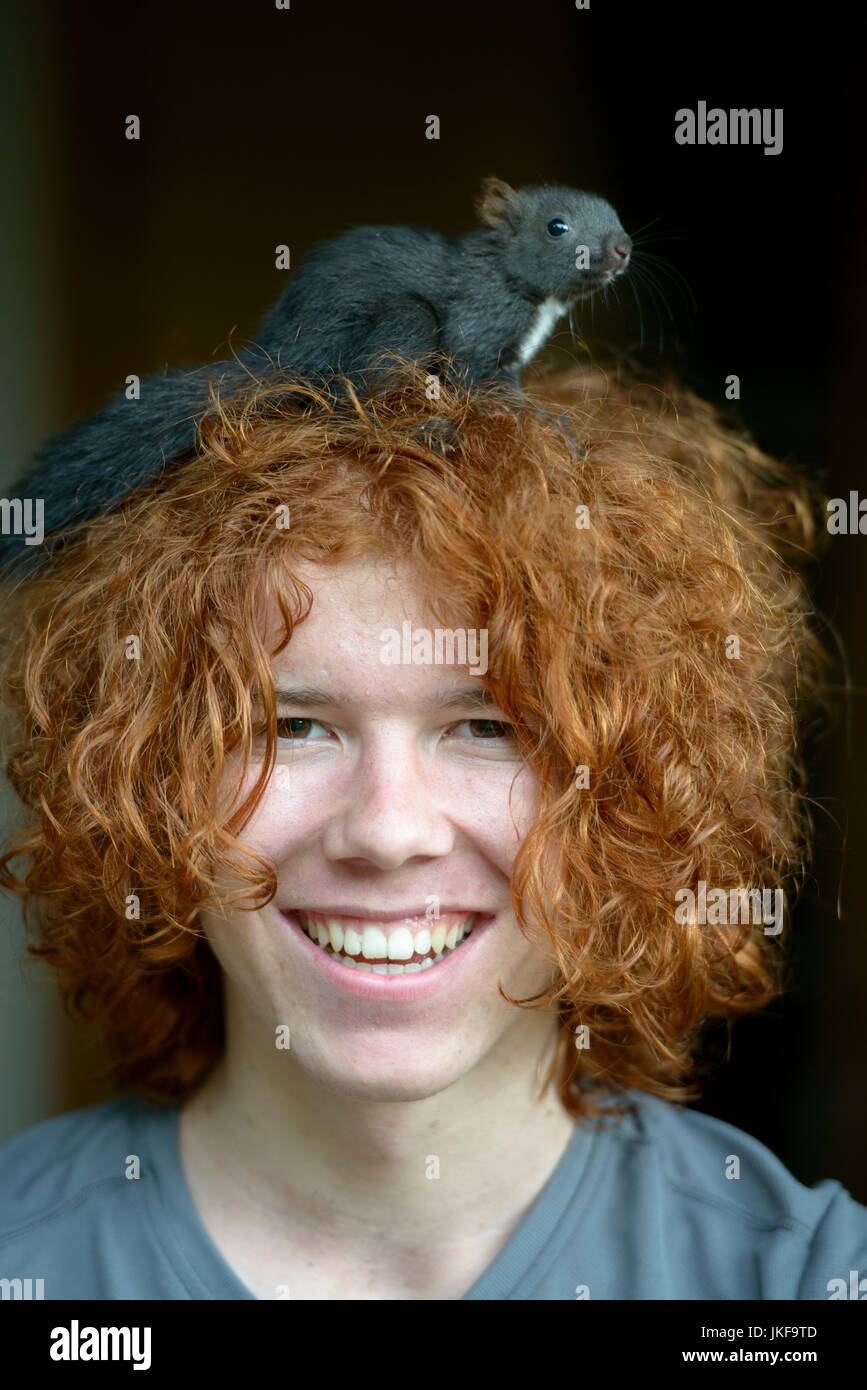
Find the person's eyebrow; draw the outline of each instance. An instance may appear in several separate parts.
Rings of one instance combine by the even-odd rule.
[[[432,695],[419,702],[418,709],[423,712],[454,708],[475,708],[485,711],[498,707],[497,700],[482,684],[462,686],[450,691]],[[330,692],[314,686],[278,687],[274,690],[277,704],[304,707],[349,707],[352,703],[352,697],[340,689]]]

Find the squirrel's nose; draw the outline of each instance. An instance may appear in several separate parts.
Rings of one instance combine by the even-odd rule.
[[[613,269],[621,270],[625,268],[630,256],[633,245],[631,238],[624,232],[619,232],[608,244],[606,248]]]

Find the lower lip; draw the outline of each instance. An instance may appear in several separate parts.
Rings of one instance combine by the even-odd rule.
[[[280,916],[287,922],[312,965],[324,979],[342,992],[355,997],[380,1001],[409,1002],[428,998],[444,988],[463,972],[477,954],[497,920],[497,914],[478,914],[472,930],[460,945],[446,955],[443,960],[422,972],[406,975],[390,976],[352,969],[344,965],[312,941],[302,927],[296,915],[280,908]]]

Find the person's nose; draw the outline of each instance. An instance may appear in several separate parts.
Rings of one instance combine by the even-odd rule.
[[[331,860],[367,862],[383,869],[396,869],[414,857],[440,857],[448,854],[454,846],[454,829],[445,811],[435,797],[431,769],[419,755],[414,740],[392,732],[376,739],[363,751],[360,761],[353,770],[346,798],[327,826],[323,840],[324,853]]]

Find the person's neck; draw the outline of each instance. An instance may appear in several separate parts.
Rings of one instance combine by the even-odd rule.
[[[494,1048],[463,1076],[427,1098],[370,1102],[336,1094],[283,1050],[262,1050],[262,1022],[229,1010],[226,1051],[201,1088],[182,1106],[185,1163],[194,1169],[195,1187],[226,1211],[237,1211],[251,1232],[258,1227],[312,1254],[345,1252],[348,1268],[354,1260],[379,1263],[385,1278],[436,1285],[440,1265],[447,1283],[450,1253],[476,1244],[491,1260],[511,1236],[561,1159],[575,1128],[552,1088],[538,1101],[539,1080],[550,1061],[557,1035],[556,1018],[541,1011],[521,1011]]]

